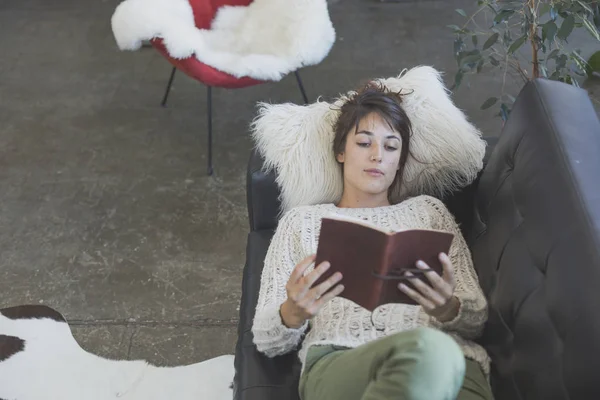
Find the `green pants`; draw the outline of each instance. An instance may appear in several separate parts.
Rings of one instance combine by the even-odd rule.
[[[460,348],[452,338],[446,334],[430,328],[420,328],[413,330],[399,333],[373,341],[352,349],[330,345],[309,347],[303,374],[300,379],[299,392],[302,400],[463,400],[493,400],[487,380],[479,365],[474,361],[465,358]]]

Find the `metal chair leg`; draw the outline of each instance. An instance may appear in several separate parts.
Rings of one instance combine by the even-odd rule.
[[[166,107],[166,105],[168,97],[174,78],[176,70],[176,69],[177,68],[173,67],[164,96],[162,101],[161,104],[162,107]]]
[[[303,97],[304,103],[307,104],[308,104],[308,100],[303,84],[300,76],[298,71],[296,69],[295,74],[296,78],[301,92]]]
[[[211,176],[213,175],[212,152],[212,87],[207,85],[207,106],[208,128],[208,175]]]

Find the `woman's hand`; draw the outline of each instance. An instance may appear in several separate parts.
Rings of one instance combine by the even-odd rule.
[[[300,262],[294,269],[286,285],[287,299],[281,306],[280,311],[283,322],[289,328],[298,328],[302,326],[306,320],[313,318],[318,312],[324,304],[341,293],[344,288],[341,284],[328,292],[328,290],[341,280],[342,275],[338,272],[317,286],[311,289],[311,287],[314,283],[330,266],[329,262],[324,262],[315,267],[316,268],[304,277],[304,273],[307,269],[315,260],[315,255],[311,255]]]
[[[454,295],[455,286],[454,271],[452,263],[449,257],[444,253],[440,253],[439,259],[443,266],[443,276],[441,277],[434,271],[423,272],[432,286],[427,284],[410,272],[405,273],[407,276],[411,277],[410,281],[417,290],[414,290],[402,283],[399,284],[399,289],[421,305],[426,313],[443,322],[449,321],[455,318],[458,313],[460,302]],[[416,266],[422,270],[426,270],[430,268],[425,262],[419,261]]]

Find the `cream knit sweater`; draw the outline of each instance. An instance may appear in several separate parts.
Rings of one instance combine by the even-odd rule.
[[[487,302],[480,288],[467,245],[453,217],[441,201],[429,196],[417,196],[396,205],[373,208],[339,208],[332,204],[297,207],[287,212],[282,218],[272,240],[265,259],[258,302],[252,329],[255,344],[260,352],[272,357],[292,351],[302,342],[299,357],[303,365],[309,347],[316,344],[332,344],[341,346],[354,347],[391,334],[425,326],[442,330],[450,334],[461,347],[466,357],[478,362],[485,373],[489,375],[489,358],[485,350],[470,340],[479,337],[487,317]],[[364,219],[381,227],[397,230],[408,228],[425,228],[445,230],[455,234],[449,255],[454,266],[456,284],[455,295],[461,303],[458,315],[454,320],[443,323],[427,315],[420,306],[393,304],[381,306],[372,313],[350,301],[340,297],[335,298],[326,304],[314,318],[296,330],[284,326],[279,313],[280,305],[287,299],[286,284],[293,269],[303,258],[316,253],[321,219],[329,214],[346,215]],[[311,328],[305,336],[309,323]]]

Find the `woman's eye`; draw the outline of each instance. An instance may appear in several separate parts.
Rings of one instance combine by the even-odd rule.
[[[397,150],[397,147],[391,146],[386,146],[386,149],[390,151],[394,151]]]
[[[357,144],[361,147],[365,147],[369,146],[369,143],[367,142],[360,142]]]

